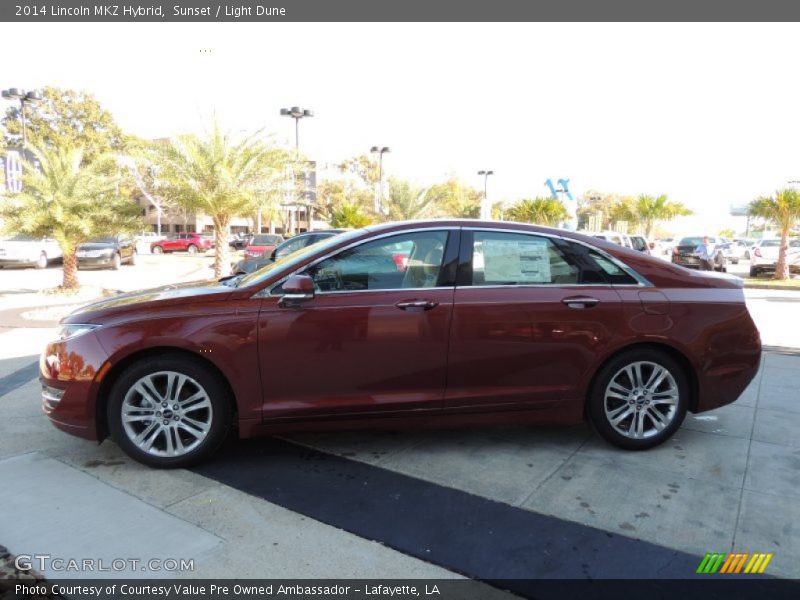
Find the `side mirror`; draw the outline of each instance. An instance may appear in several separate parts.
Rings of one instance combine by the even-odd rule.
[[[298,306],[303,302],[313,299],[315,295],[315,288],[313,279],[307,275],[292,275],[283,285],[284,294],[279,301],[279,306],[284,307],[294,307]]]

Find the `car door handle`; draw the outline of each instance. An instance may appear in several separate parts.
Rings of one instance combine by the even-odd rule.
[[[396,303],[396,307],[403,310],[413,310],[426,311],[435,308],[439,303],[435,301],[427,300],[411,300],[409,301],[403,301]]]
[[[600,302],[597,298],[586,296],[575,296],[573,297],[569,297],[562,299],[562,303],[566,304],[569,308],[576,309],[582,309],[594,307],[596,305]]]

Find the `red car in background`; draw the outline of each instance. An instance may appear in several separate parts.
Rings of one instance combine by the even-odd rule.
[[[280,244],[285,240],[282,236],[275,234],[256,234],[245,248],[245,259],[258,257],[266,253],[270,253]]]
[[[243,438],[286,431],[501,423],[574,424],[588,418],[606,441],[625,449],[642,450],[661,444],[677,431],[687,413],[707,411],[734,402],[759,371],[761,339],[746,306],[741,279],[721,274],[689,270],[628,248],[574,232],[515,223],[468,220],[440,220],[382,224],[337,235],[290,254],[250,274],[168,286],[111,297],[76,310],[66,317],[39,360],[43,410],[57,428],[94,441],[110,436],[135,460],[157,467],[187,466],[211,455],[231,430]]]
[[[214,247],[214,242],[213,238],[192,232],[171,235],[164,239],[152,243],[150,247],[151,253],[156,254],[161,254],[167,252],[185,251],[191,253],[204,252]]]

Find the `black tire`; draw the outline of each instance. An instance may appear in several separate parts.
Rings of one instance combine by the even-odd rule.
[[[688,407],[690,389],[687,375],[681,365],[666,352],[652,348],[626,350],[609,361],[599,371],[589,394],[587,412],[590,420],[597,431],[606,441],[620,448],[631,450],[644,450],[658,446],[671,437],[681,425],[685,417]],[[606,391],[613,378],[618,377],[625,367],[635,363],[654,364],[666,370],[672,378],[678,393],[675,410],[668,423],[661,430],[640,438],[629,437],[618,431],[611,423],[605,407],[605,397]],[[654,410],[655,403],[651,406],[635,408],[639,403],[630,404],[631,400],[623,401],[612,397],[610,401],[619,403],[618,410],[641,410],[647,415],[651,426],[656,423],[648,411]],[[631,422],[636,418],[640,418],[644,424],[645,418],[631,414]],[[661,389],[672,382],[665,382],[654,389]],[[627,417],[619,424],[624,428],[628,422]],[[671,410],[660,404],[663,410]],[[643,366],[644,371],[651,367]],[[623,409],[626,404],[631,407]],[[643,371],[643,378],[647,377]]]
[[[233,400],[227,387],[221,379],[201,362],[181,355],[166,354],[140,360],[127,368],[114,383],[109,394],[107,412],[109,430],[113,438],[126,454],[140,463],[157,468],[181,468],[196,464],[206,459],[214,453],[224,440],[230,428]],[[211,406],[208,416],[210,425],[204,438],[192,449],[178,456],[157,455],[140,448],[130,436],[122,420],[122,408],[127,394],[136,395],[133,386],[143,378],[163,371],[170,371],[190,378],[205,391]],[[165,409],[157,408],[166,412],[152,421],[159,421],[164,417],[174,432],[179,432],[179,426],[171,422],[171,416],[166,415],[169,405]],[[155,427],[161,430],[155,439],[166,444],[164,429],[156,422]],[[141,428],[153,426],[151,421],[144,421]],[[193,391],[193,386],[186,393]]]
[[[187,249],[187,252],[191,254],[195,254],[198,252],[198,248],[196,245],[192,244],[190,244]]]
[[[754,278],[758,277],[759,273],[758,269],[752,266],[751,265],[749,272],[749,277]]]
[[[111,268],[114,270],[119,270],[121,265],[121,258],[119,254],[120,253],[115,253],[112,258]]]
[[[128,264],[131,266],[135,266],[137,261],[137,255],[138,253],[134,250],[131,255],[129,259]]]
[[[152,249],[152,253],[155,254],[163,254],[163,248],[160,246],[154,246]]]

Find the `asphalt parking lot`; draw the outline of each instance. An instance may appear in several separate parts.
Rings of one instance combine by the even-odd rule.
[[[0,542],[16,554],[50,553],[55,556],[125,556],[193,558],[195,569],[181,577],[336,577],[425,578],[470,577],[487,580],[533,577],[690,577],[705,552],[774,552],[767,573],[784,578],[800,578],[800,443],[795,433],[800,425],[800,326],[795,316],[800,295],[791,292],[748,290],[748,303],[768,348],[757,377],[734,405],[689,417],[674,438],[657,449],[634,454],[609,447],[586,426],[561,429],[514,427],[439,431],[326,433],[228,443],[218,458],[193,470],[155,471],[132,462],[109,440],[100,446],[58,432],[40,413],[36,363],[38,351],[52,332],[53,320],[19,319],[19,306],[33,306],[31,290],[60,282],[60,269],[0,271],[0,355],[0,481],[0,506],[15,519],[0,519]],[[210,257],[162,256],[116,272],[80,272],[86,286],[126,289],[209,276]],[[60,311],[42,306],[33,316],[53,318]]]

